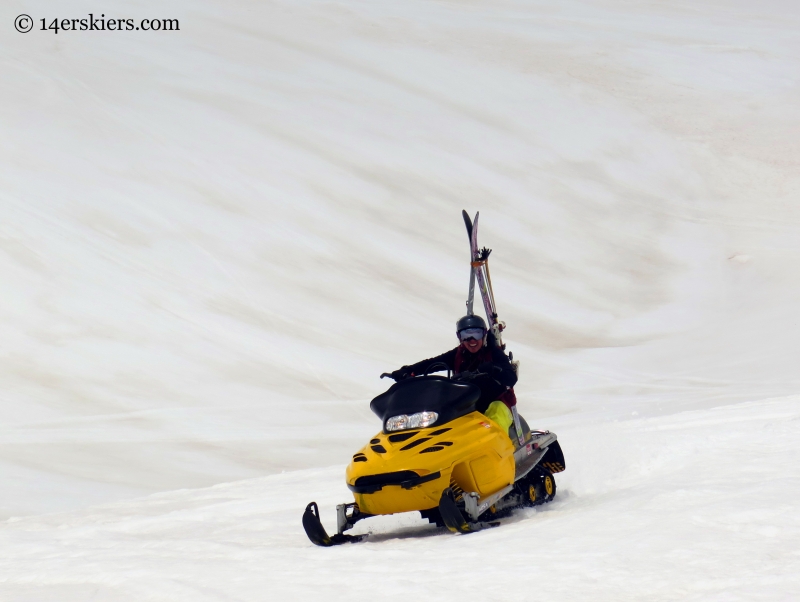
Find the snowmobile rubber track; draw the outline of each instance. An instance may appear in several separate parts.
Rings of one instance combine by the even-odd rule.
[[[452,490],[448,488],[443,491],[439,506],[439,512],[445,525],[451,532],[464,534],[476,532],[484,529],[499,526],[500,522],[468,522],[464,517],[457,505]]]

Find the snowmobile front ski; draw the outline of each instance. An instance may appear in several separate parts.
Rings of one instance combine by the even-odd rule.
[[[302,523],[305,531],[310,541],[316,545],[324,547],[328,547],[345,543],[354,543],[360,541],[366,537],[365,535],[354,536],[352,535],[346,535],[341,532],[329,537],[321,522],[319,515],[319,510],[316,502],[311,502],[307,506],[302,518]]]

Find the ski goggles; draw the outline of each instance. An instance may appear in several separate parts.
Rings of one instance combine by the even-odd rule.
[[[482,340],[487,332],[481,328],[468,328],[458,332],[458,336],[461,341],[465,341],[471,339]]]

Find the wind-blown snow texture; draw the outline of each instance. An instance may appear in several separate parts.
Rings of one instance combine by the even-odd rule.
[[[0,519],[0,599],[204,600],[429,598],[506,600],[527,595],[562,600],[790,600],[800,594],[799,504],[800,282],[800,8],[793,2],[598,3],[594,2],[309,2],[182,1],[103,4],[8,1],[0,15],[0,193]],[[378,427],[367,402],[387,385],[378,374],[454,346],[453,324],[463,311],[468,276],[461,208],[481,212],[481,242],[493,248],[492,277],[510,348],[521,362],[520,409],[534,426],[557,431],[568,459],[557,502],[518,514],[501,528],[465,537],[442,534],[411,515],[376,519],[358,525],[374,535],[364,544],[324,550],[310,546],[298,522],[306,502],[317,499],[331,528],[334,504],[349,499],[342,474],[349,457]],[[15,16],[78,18],[103,11],[108,18],[179,18],[181,32],[19,32],[10,27]]]

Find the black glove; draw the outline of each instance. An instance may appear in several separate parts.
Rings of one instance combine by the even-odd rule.
[[[502,368],[490,362],[483,362],[478,367],[478,372],[484,373],[490,376],[494,376],[499,374],[502,372]]]
[[[413,376],[413,374],[408,366],[404,366],[390,373],[390,377],[397,382]]]

